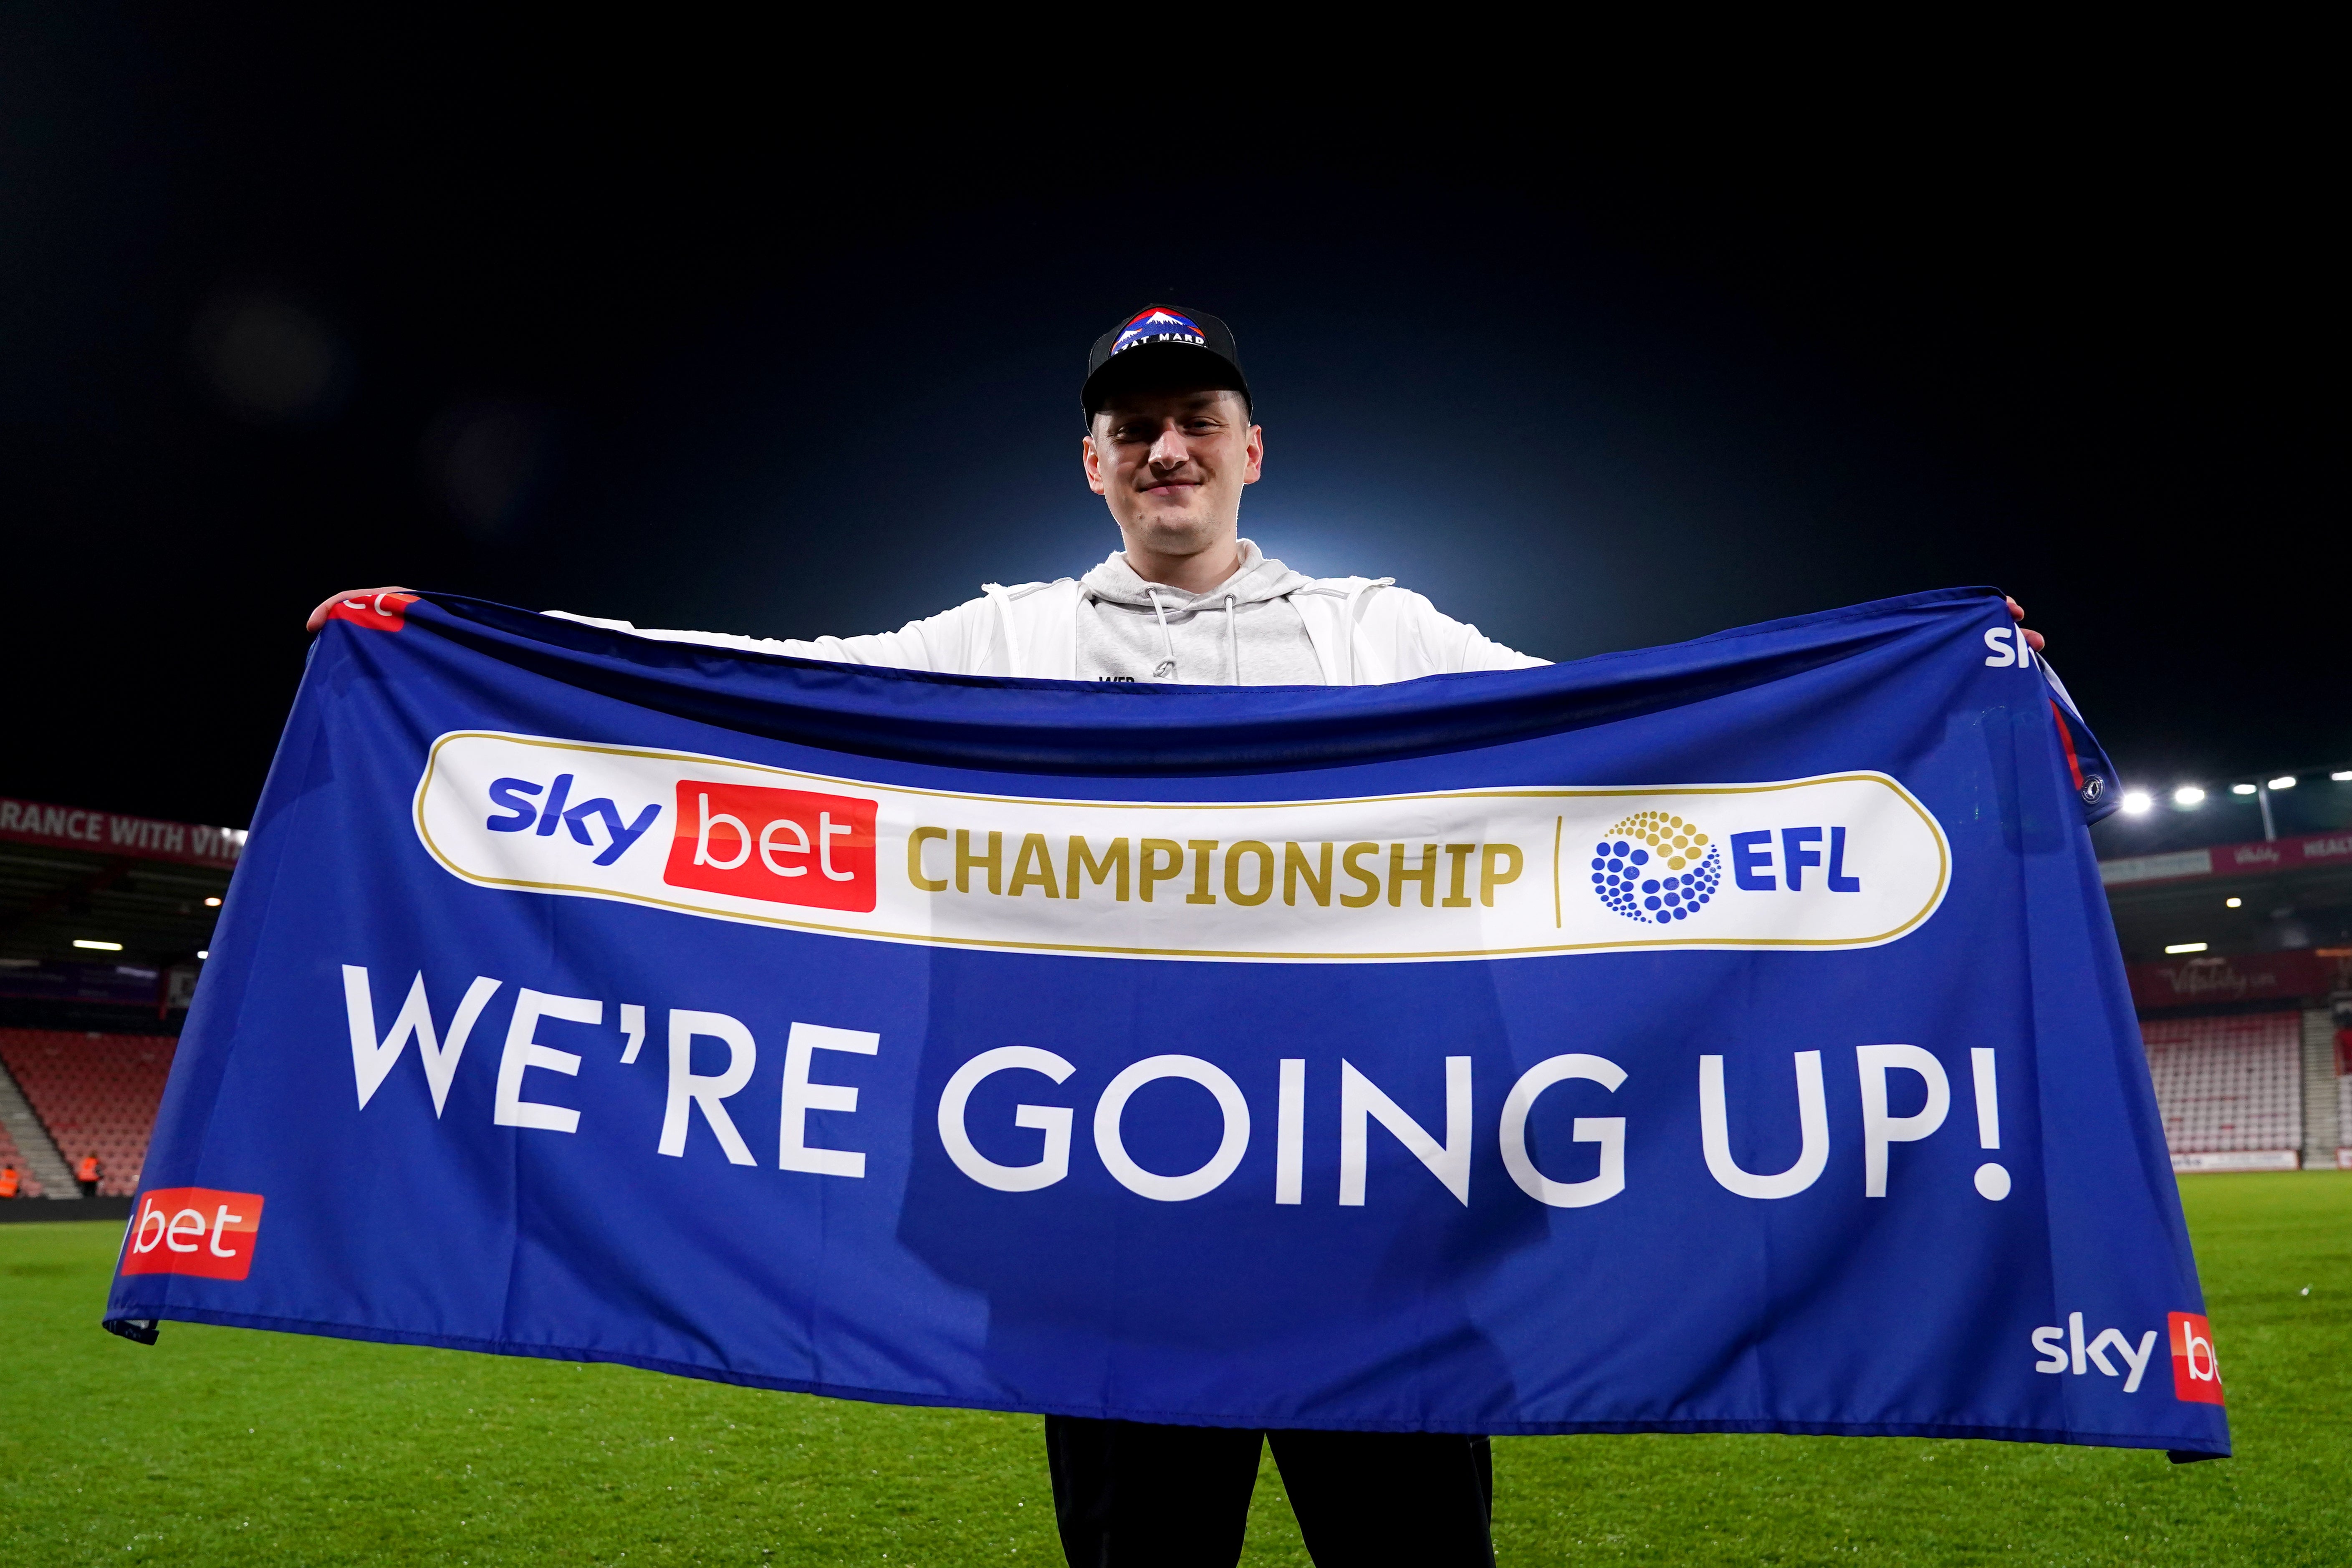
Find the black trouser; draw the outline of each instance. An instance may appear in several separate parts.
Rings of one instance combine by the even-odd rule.
[[[1231,1429],[1047,1416],[1045,1433],[1058,1527],[1070,1568],[1230,1568],[1241,1555],[1262,1440],[1270,1442],[1306,1544],[1318,1568],[1411,1563],[1415,1568],[1491,1568],[1491,1454],[1486,1438],[1449,1435]]]

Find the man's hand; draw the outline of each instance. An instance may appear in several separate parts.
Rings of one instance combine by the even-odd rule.
[[[2032,649],[2038,653],[2046,647],[2046,639],[2042,634],[2029,628],[2021,629],[2021,634]],[[2021,625],[2025,613],[2018,602],[2012,597],[2007,597],[2006,605],[2013,619]],[[327,606],[321,606],[321,610],[313,616],[313,631]]]
[[[306,631],[315,634],[321,629],[330,613],[339,602],[349,601],[360,605],[371,605],[378,595],[411,593],[404,587],[391,586],[347,591],[330,596],[310,612],[306,623]],[[2037,648],[2040,645],[2037,638],[2034,645]],[[2011,609],[2017,608],[2012,600]]]

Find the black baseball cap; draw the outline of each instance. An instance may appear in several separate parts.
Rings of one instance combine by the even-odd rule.
[[[1139,382],[1198,374],[1201,384],[1236,389],[1249,405],[1251,395],[1230,328],[1217,316],[1171,305],[1150,305],[1126,319],[1097,339],[1090,351],[1081,397],[1083,413],[1089,422],[1115,389]]]

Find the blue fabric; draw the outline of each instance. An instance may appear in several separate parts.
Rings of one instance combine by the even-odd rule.
[[[1935,592],[1562,666],[1349,689],[1172,687],[921,676],[656,643],[449,595],[426,595],[392,629],[331,621],[315,646],[183,1037],[143,1178],[147,1193],[192,1188],[265,1198],[245,1279],[126,1271],[106,1309],[110,1321],[172,1319],[645,1366],[693,1376],[856,1398],[1216,1425],[1505,1433],[1710,1430],[1973,1436],[2228,1452],[2223,1407],[2176,1393],[2172,1316],[2204,1309],[2088,833],[2120,792],[2095,738],[2035,667],[2003,661],[1999,594]],[[1582,917],[1620,947],[1435,961],[1165,957],[856,936],[462,875],[419,828],[436,742],[464,731],[691,754],[887,789],[1054,803],[1343,803],[1433,792],[1639,789],[1884,774],[1928,816],[1948,862],[1928,913],[1894,937],[1811,948],[1683,945],[1763,905],[1759,869],[1832,842],[1749,832],[1657,937],[1629,871],[1621,909],[1601,906],[1613,842],[1524,845],[1525,875],[1503,890],[1565,933]],[[1132,1063],[1171,1054],[1213,1063],[1246,1100],[1250,1133],[1229,1176],[1198,1197],[1150,1197],[1111,1171],[1093,1132],[1104,1087]],[[1051,1141],[1016,1105],[1068,1109],[1067,1174],[1029,1191],[983,1186],[945,1147],[939,1108],[951,1075],[985,1050],[1047,1050],[1074,1068],[1064,1082],[1019,1069],[982,1079],[963,1112],[974,1145],[1009,1169]],[[421,1046],[410,1038],[370,1093],[353,1047],[349,970],[364,971],[380,1037],[420,976],[441,1039],[476,976],[498,983],[436,1103]],[[678,1009],[737,1019],[756,1043],[756,1068],[724,1101],[754,1163],[735,1163],[696,1103],[677,1153],[658,1149],[679,1069],[713,1076],[732,1058],[705,1037],[674,1067],[665,1020]],[[611,855],[641,807],[534,794],[479,803],[488,853]],[[1533,1067],[1562,1057],[1604,1058],[1622,1079],[1550,1086],[1526,1118],[1529,1158],[1559,1184],[1605,1176],[1603,1119],[1622,1119],[1622,1190],[1572,1207],[1538,1200],[1504,1159],[1505,1096]],[[1885,1147],[1885,1194],[1866,1194],[1867,1049],[1901,1043],[1933,1056],[1949,1092],[1939,1127]],[[1135,1092],[1122,1125],[1134,1164],[1161,1176],[1202,1168],[1234,1125],[1200,1085],[1162,1079]],[[1466,1060],[1468,1154],[1459,1193],[1377,1117],[1364,1135],[1363,1203],[1344,1204],[1342,1078],[1368,1081],[1437,1142],[1450,1142],[1448,1058]],[[1787,1197],[1742,1196],[1711,1168],[1701,1109],[1712,1058],[1738,1167],[1769,1174],[1801,1163],[1800,1053],[1818,1053],[1828,1141],[1820,1176]],[[496,1121],[511,1017],[523,989],[597,1004],[596,1024],[548,1014],[524,1041],[577,1057],[574,1071],[520,1063],[521,1100],[577,1112],[576,1131]],[[862,1175],[780,1168],[788,1032],[822,1026],[803,1080],[856,1089],[856,1108],[798,1111],[806,1148],[861,1152]],[[1279,1061],[1304,1063],[1297,1202],[1281,1203]],[[658,815],[609,873],[696,847],[687,825]],[[1919,1111],[1927,1079],[1898,1063],[1880,1072],[1892,1118]],[[1414,889],[1359,923],[1503,917],[1413,907]],[[1837,828],[1847,879],[1874,887],[1868,833]],[[1999,1147],[1979,1115],[1975,1050],[1994,1052]],[[880,827],[870,876],[897,879],[908,858]],[[645,1007],[641,1055],[624,1066],[623,1003]],[[1151,918],[1177,921],[1190,870],[1161,885]],[[905,873],[948,877],[944,837]],[[919,907],[996,909],[977,888]]]

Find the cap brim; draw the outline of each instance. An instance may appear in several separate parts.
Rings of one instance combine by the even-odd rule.
[[[1215,351],[1190,343],[1142,343],[1111,358],[1086,379],[1081,395],[1083,410],[1091,417],[1113,395],[1142,388],[1161,391],[1218,389],[1237,391],[1249,402],[1250,387],[1237,366]]]

